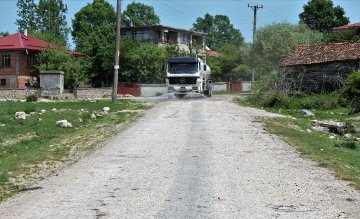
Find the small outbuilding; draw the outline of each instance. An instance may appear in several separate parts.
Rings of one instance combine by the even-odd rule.
[[[360,70],[360,42],[346,42],[344,43],[335,43],[323,45],[301,45],[294,48],[281,64],[285,71],[284,81],[283,86],[285,91],[289,93],[305,92],[308,93],[319,93],[330,92],[341,89],[343,88],[345,80],[351,72]]]

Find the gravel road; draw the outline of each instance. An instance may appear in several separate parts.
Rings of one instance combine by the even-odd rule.
[[[76,163],[62,170],[58,174],[38,183],[39,189],[25,192],[8,201],[0,203],[0,218],[168,218],[346,218],[360,218],[360,193],[348,186],[346,182],[335,179],[330,172],[303,158],[290,146],[264,130],[260,123],[256,122],[256,116],[277,116],[260,110],[237,106],[226,96],[218,96],[211,98],[161,101],[143,117],[117,136],[108,141],[105,145]]]

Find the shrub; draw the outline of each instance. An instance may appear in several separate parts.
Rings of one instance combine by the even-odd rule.
[[[350,149],[355,150],[357,147],[356,143],[351,141],[342,141],[344,142],[339,142],[335,143],[334,147],[335,146],[336,147],[340,147]]]
[[[32,95],[28,95],[26,98],[26,102],[36,102],[38,99],[37,95],[33,94]]]
[[[346,80],[345,83],[345,88],[343,94],[344,96],[347,100],[349,104],[349,114],[353,114],[359,112],[360,112],[360,72],[352,72]]]

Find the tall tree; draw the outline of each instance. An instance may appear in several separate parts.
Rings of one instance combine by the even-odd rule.
[[[140,3],[133,2],[129,4],[128,4],[126,9],[122,14],[122,26],[130,27],[135,26],[133,27],[143,26],[156,25],[160,24],[160,18],[156,15],[153,7]]]
[[[31,30],[29,31],[36,30],[36,12],[37,6],[34,2],[34,0],[17,0],[17,5],[18,9],[17,14],[19,16],[19,20],[17,18],[15,23],[18,27],[18,32],[22,32],[26,29]]]
[[[88,4],[75,14],[75,18],[72,23],[73,30],[72,35],[76,45],[77,50],[87,55],[86,58],[88,64],[87,67],[87,73],[94,85],[100,85],[97,83],[102,83],[102,85],[109,86],[111,81],[113,70],[113,55],[115,48],[115,44],[116,32],[115,28],[116,18],[115,8],[105,0],[93,0],[93,2]]]
[[[244,39],[241,34],[239,30],[234,28],[229,19],[226,15],[217,15],[213,16],[207,13],[203,18],[200,17],[196,19],[196,23],[193,24],[193,30],[207,33],[206,38],[205,36],[206,43],[210,48],[214,48],[219,47],[226,44],[231,44],[239,46],[244,43]]]
[[[256,63],[260,71],[262,69],[264,73],[273,71],[277,71],[281,62],[288,54],[294,46],[301,44],[312,44],[321,43],[323,39],[323,34],[317,31],[313,31],[303,24],[298,25],[294,25],[287,23],[275,23],[275,24],[264,26],[266,27],[259,28],[252,52],[253,56],[252,60],[256,61]]]
[[[300,21],[308,25],[309,28],[315,30],[325,33],[330,32],[331,28],[340,26],[345,25],[349,23],[349,18],[345,17],[345,13],[344,9],[340,6],[334,7],[332,0],[310,0],[307,4],[303,6],[304,11],[299,14]]]
[[[47,39],[48,42],[55,43],[62,46],[67,46],[67,36],[70,31],[70,27],[67,27],[66,14],[68,9],[66,4],[64,4],[62,0],[39,0],[37,8],[37,19],[36,23],[38,32]]]

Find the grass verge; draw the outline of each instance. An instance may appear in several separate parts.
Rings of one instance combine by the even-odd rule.
[[[319,166],[329,169],[340,179],[348,181],[350,185],[359,190],[360,190],[360,143],[355,141],[348,140],[340,136],[336,136],[334,139],[330,138],[331,134],[311,129],[310,123],[312,119],[323,120],[333,120],[346,122],[352,126],[353,136],[359,136],[359,128],[360,120],[359,115],[356,115],[349,117],[345,108],[340,108],[332,110],[312,110],[316,113],[314,118],[305,117],[297,110],[293,109],[265,108],[269,111],[291,116],[293,118],[263,118],[262,121],[269,132],[278,136],[283,140],[291,145],[304,156],[317,162]],[[244,99],[235,101],[242,105],[248,105]]]
[[[69,162],[78,160],[83,154],[88,152],[100,142],[105,140],[119,131],[121,126],[134,120],[141,115],[137,110],[145,110],[149,107],[130,100],[119,100],[115,105],[108,101],[71,101],[43,103],[25,103],[9,101],[0,102],[0,201],[5,199],[25,189],[33,183],[49,174],[61,166]],[[56,126],[56,121],[65,119],[72,123],[72,128],[61,128]],[[16,111],[23,111],[30,115],[24,120],[15,120],[13,117]],[[105,113],[101,110],[106,106],[111,108],[110,113]],[[95,120],[92,114],[97,115]]]

